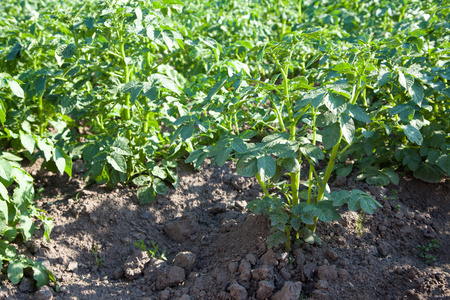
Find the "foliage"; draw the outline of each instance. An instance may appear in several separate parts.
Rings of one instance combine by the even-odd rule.
[[[159,247],[152,241],[151,240],[151,245],[152,245],[151,249],[147,249],[146,245],[144,240],[139,240],[133,244],[138,247],[143,251],[146,251],[149,255],[149,256],[153,258],[157,258],[163,260],[167,260],[166,256],[165,255],[165,250],[162,250],[162,252],[159,251]]]
[[[431,252],[436,249],[439,248],[439,244],[437,240],[438,239],[434,239],[427,245],[417,245],[416,248],[420,251],[419,256],[424,259],[427,264],[432,262],[436,261],[436,258],[429,252]]]
[[[36,0],[18,1],[4,0],[0,9],[0,105],[1,136],[0,171],[0,223],[2,234],[0,253],[17,275],[29,263],[11,251],[17,234],[26,239],[32,238],[35,222],[44,225],[44,235],[48,239],[52,221],[35,207],[32,179],[22,168],[23,163],[44,159],[43,168],[72,175],[72,160],[83,159],[86,167],[85,179],[113,188],[121,182],[139,186],[137,196],[141,204],[153,202],[157,194],[164,194],[178,184],[177,161],[188,153],[186,161],[199,169],[207,157],[220,166],[230,159],[237,162],[237,174],[258,178],[265,197],[249,202],[249,209],[270,215],[273,231],[269,244],[285,243],[289,250],[293,236],[310,242],[319,241],[315,232],[318,221],[328,222],[339,217],[338,208],[345,205],[350,209],[373,213],[379,203],[360,190],[332,191],[327,183],[334,177],[357,173],[358,179],[374,185],[399,184],[399,174],[409,171],[420,180],[438,182],[450,175],[449,137],[449,23],[446,18],[450,5],[448,0],[341,1],[287,0],[234,1],[128,0],[85,1],[73,0],[46,1]]]

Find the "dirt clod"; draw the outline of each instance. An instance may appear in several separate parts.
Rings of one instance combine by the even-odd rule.
[[[196,257],[195,254],[189,251],[182,251],[184,252],[180,252],[175,256],[173,264],[184,269],[186,273],[188,273],[192,270],[194,266],[196,261]]]
[[[302,288],[302,283],[300,282],[296,282],[286,281],[282,289],[275,294],[272,298],[272,300],[295,300],[299,299],[301,294]]]
[[[231,285],[230,285],[228,289],[230,292],[231,297],[236,300],[243,300],[247,299],[248,295],[248,293],[246,289],[242,286],[236,283]]]

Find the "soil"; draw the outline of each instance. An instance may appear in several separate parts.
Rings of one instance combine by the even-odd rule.
[[[284,252],[283,247],[269,249],[265,241],[270,233],[270,224],[266,216],[253,214],[245,209],[247,202],[261,195],[257,181],[236,175],[233,164],[227,164],[221,168],[207,165],[199,172],[186,165],[179,165],[180,186],[150,204],[139,206],[135,187],[117,186],[112,192],[104,186],[86,186],[82,179],[83,166],[81,161],[76,161],[76,174],[71,178],[38,170],[36,166],[29,170],[35,177],[36,188],[45,188],[37,207],[47,210],[55,225],[49,242],[43,242],[42,237],[19,245],[21,251],[30,257],[39,260],[55,274],[61,290],[55,292],[54,286],[37,289],[33,279],[26,277],[17,285],[12,285],[3,274],[1,280],[0,299],[259,299],[450,299],[450,189],[448,183],[430,184],[408,177],[402,178],[399,186],[375,187],[356,181],[355,177],[335,179],[331,184],[332,190],[360,188],[374,196],[384,206],[371,215],[365,215],[362,224],[358,226],[359,213],[343,211],[339,221],[319,225],[318,233],[322,240],[322,244],[296,246],[291,253]],[[417,247],[427,245],[435,238],[440,245],[429,252],[436,261],[426,263]],[[152,256],[134,244],[143,241],[147,250],[165,250],[166,261]]]

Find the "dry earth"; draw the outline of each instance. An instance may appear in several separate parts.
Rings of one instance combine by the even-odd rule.
[[[430,184],[410,178],[403,178],[399,186],[373,187],[352,178],[337,178],[331,185],[333,189],[349,189],[358,188],[369,192],[384,205],[375,214],[366,216],[362,228],[358,229],[358,212],[344,212],[340,221],[320,225],[321,245],[303,245],[286,254],[282,248],[268,249],[265,242],[271,227],[266,217],[249,213],[245,208],[247,202],[261,195],[256,181],[235,175],[233,164],[228,164],[223,167],[205,166],[201,172],[196,172],[186,165],[179,166],[180,186],[152,204],[139,206],[135,194],[136,188],[120,186],[111,191],[102,186],[87,187],[82,180],[82,162],[75,162],[77,174],[72,178],[29,169],[36,178],[36,187],[42,186],[45,190],[37,206],[46,210],[55,223],[50,242],[45,243],[38,239],[21,244],[22,251],[31,257],[40,260],[56,275],[61,290],[57,293],[52,287],[41,287],[38,291],[32,279],[25,277],[19,285],[13,287],[4,274],[1,279],[0,299],[262,299],[450,299],[450,234],[450,189],[448,183]],[[437,261],[427,264],[419,255],[418,245],[428,245],[436,237],[440,246],[431,252]],[[152,258],[134,244],[143,240],[148,250],[152,248],[152,241],[165,251],[166,261]]]

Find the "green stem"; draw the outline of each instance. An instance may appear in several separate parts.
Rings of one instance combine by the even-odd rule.
[[[266,184],[261,179],[260,175],[257,173],[255,176],[257,179],[259,183],[263,190],[265,196],[269,196],[269,194]]]
[[[125,42],[121,42],[120,46],[121,56],[123,63],[124,74],[123,79],[123,83],[126,84],[129,82],[130,75],[129,68],[126,62],[126,58],[124,46],[125,46]],[[123,115],[125,123],[131,119],[130,100],[130,93],[126,93],[124,97],[124,101],[123,105],[124,105]],[[128,128],[126,132],[126,136],[128,140],[131,140],[131,128]]]
[[[43,123],[45,123],[43,111],[43,100],[42,96],[38,96],[38,103],[39,101],[38,107],[38,111],[40,123],[39,127],[40,135],[43,136],[44,130],[45,127],[46,129],[46,124]]]
[[[287,239],[286,244],[286,251],[289,252],[290,252],[291,242],[291,237],[290,233],[291,227],[287,226],[285,226],[286,236]]]
[[[313,170],[315,173],[315,169],[312,161],[306,156],[305,156],[307,159],[309,163],[309,171],[308,178],[309,182],[308,189],[308,194],[307,203],[310,204],[311,202],[312,191],[313,175]],[[312,144],[315,145],[316,143],[316,130],[317,132],[316,124],[316,113],[314,107],[311,107],[313,119],[313,139]],[[316,173],[317,183],[320,184],[319,179],[319,178]]]
[[[341,136],[341,137],[334,147],[333,146],[332,150],[326,170],[324,177],[321,183],[321,188],[320,186],[317,198],[317,202],[319,202],[322,200],[326,187],[328,181],[330,177],[333,170],[334,164],[335,166],[335,161],[337,157],[342,135]]]

